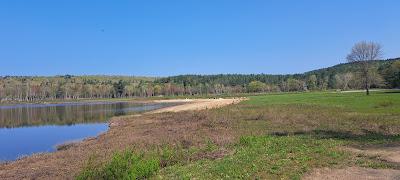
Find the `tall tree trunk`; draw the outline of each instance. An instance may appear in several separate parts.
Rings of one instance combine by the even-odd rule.
[[[365,76],[365,83],[366,95],[370,95],[369,88],[369,84],[368,71]]]

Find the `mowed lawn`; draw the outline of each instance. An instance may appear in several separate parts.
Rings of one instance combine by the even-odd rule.
[[[197,145],[189,147],[175,146],[166,153],[162,151],[140,151],[142,159],[136,162],[127,161],[131,156],[124,158],[120,156],[107,164],[96,168],[90,167],[81,174],[80,179],[102,179],[131,177],[140,178],[163,179],[300,179],[305,174],[313,169],[322,167],[341,168],[352,166],[375,168],[387,168],[398,169],[399,166],[386,162],[377,157],[360,156],[344,150],[345,146],[354,146],[359,147],[373,145],[388,145],[400,142],[400,93],[393,91],[384,91],[380,92],[373,92],[369,97],[362,93],[319,92],[270,94],[250,97],[250,100],[234,105],[218,109],[206,110],[199,112],[183,112],[192,114],[185,116],[189,122],[192,117],[204,120],[204,128],[210,128],[216,131],[223,128],[225,133],[221,133],[218,137],[203,135],[205,146]],[[219,143],[219,139],[234,139],[229,143]],[[191,141],[187,137],[184,141]],[[147,167],[146,163],[152,165]]]

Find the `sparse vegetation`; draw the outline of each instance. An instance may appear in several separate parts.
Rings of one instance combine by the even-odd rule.
[[[141,179],[146,178],[150,176],[158,170],[159,170],[160,159],[156,157],[145,157],[144,154],[137,154],[130,151],[126,151],[122,153],[117,153],[113,156],[111,161],[106,164],[102,167],[97,169],[85,169],[80,176],[77,177],[77,179]]]
[[[110,161],[103,165],[99,164],[92,164],[96,161],[92,160],[88,162],[84,170],[78,175],[76,179],[141,179],[148,178],[157,173],[159,169],[177,164],[189,163],[191,161],[196,159],[195,157],[203,154],[212,153],[215,149],[215,145],[211,142],[208,141],[206,146],[200,149],[195,147],[189,148],[182,144],[182,146],[171,147],[170,145],[162,146],[149,151],[143,152],[133,149],[115,153],[112,157]]]
[[[349,155],[346,153],[337,149],[337,145],[339,145],[341,141],[333,140],[316,140],[309,136],[244,136],[240,138],[239,142],[232,147],[234,152],[233,154],[217,160],[211,160],[207,159],[184,165],[177,165],[165,168],[159,173],[159,177],[163,177],[167,179],[250,179],[298,179],[306,172],[312,168],[342,164]]]

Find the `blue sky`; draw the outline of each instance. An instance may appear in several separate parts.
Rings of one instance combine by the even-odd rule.
[[[385,58],[400,57],[400,0],[338,0],[332,1],[310,0],[249,0],[167,0],[116,1],[86,0],[46,0],[2,0],[0,4],[0,75],[59,75],[63,74],[90,75],[94,74],[164,76],[182,74],[254,73],[282,74],[303,72],[344,62],[347,54],[354,43],[363,40],[380,42],[383,46]]]

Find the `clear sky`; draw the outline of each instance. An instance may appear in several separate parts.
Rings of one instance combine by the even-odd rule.
[[[67,74],[82,75],[87,74],[164,76],[180,74],[254,73],[281,74],[303,72],[342,63],[354,43],[363,40],[380,42],[384,47],[385,58],[400,57],[400,0],[394,0],[265,0],[132,0],[128,1],[120,0],[110,1],[90,0],[3,0],[0,3],[0,75],[58,75]]]

